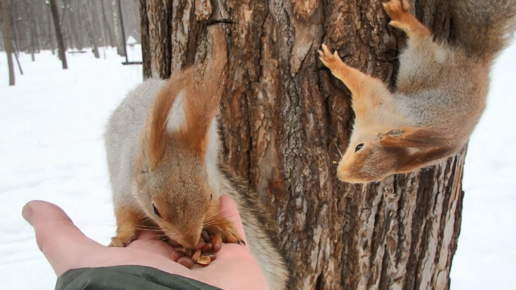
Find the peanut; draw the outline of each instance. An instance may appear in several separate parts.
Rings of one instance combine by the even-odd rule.
[[[211,258],[208,256],[200,256],[198,260],[197,259],[197,264],[199,264],[199,265],[204,267],[209,265],[211,261]]]
[[[179,258],[177,262],[178,263],[184,266],[189,269],[190,269],[194,266],[194,262],[193,261],[190,257],[184,256],[180,258]]]

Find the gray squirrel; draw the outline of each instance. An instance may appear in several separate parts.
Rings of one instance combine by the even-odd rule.
[[[213,25],[209,27],[212,49],[205,64],[197,64],[172,76],[168,81],[153,79],[146,80],[126,97],[110,118],[105,135],[105,142],[117,227],[116,236],[112,238],[110,246],[123,247],[130,243],[134,237],[136,229],[158,226],[169,238],[188,248],[193,248],[199,240],[203,229],[221,236],[224,242],[240,243],[242,239],[231,222],[220,216],[219,195],[228,195],[232,197],[240,212],[249,248],[258,263],[272,290],[286,289],[286,283],[289,277],[283,258],[274,243],[276,226],[258,199],[257,194],[249,191],[218,162],[219,142],[216,116],[226,80],[227,49],[224,30],[221,25]]]
[[[459,152],[465,145],[484,111],[489,83],[489,72],[494,59],[507,44],[512,37],[516,21],[516,0],[461,0],[451,1],[454,25],[456,30],[456,40],[452,42],[434,41],[432,32],[415,18],[409,11],[409,3],[405,0],[391,0],[384,3],[384,9],[391,19],[389,24],[405,32],[408,38],[408,46],[399,56],[400,65],[395,92],[391,92],[383,82],[344,64],[336,52],[332,54],[324,44],[319,54],[321,61],[331,70],[332,74],[343,82],[352,93],[352,106],[356,116],[353,130],[348,147],[338,165],[337,176],[341,181],[352,183],[363,183],[379,181],[393,174],[409,172],[430,165]]]

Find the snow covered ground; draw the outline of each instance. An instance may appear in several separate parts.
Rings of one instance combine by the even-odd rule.
[[[68,55],[69,70],[62,70],[57,58],[46,51],[36,55],[36,62],[31,62],[29,55],[20,56],[25,75],[16,75],[16,87],[8,87],[5,53],[0,53],[0,279],[3,289],[53,289],[55,281],[54,273],[36,246],[32,229],[21,217],[22,206],[30,200],[39,199],[56,203],[64,209],[84,233],[103,244],[107,244],[114,229],[114,224],[102,137],[103,129],[110,114],[127,92],[141,81],[141,65],[124,66],[119,63],[125,59],[116,56],[115,50],[108,49],[106,59],[94,59],[92,53]],[[512,45],[500,58],[493,73],[493,82],[487,110],[470,143],[464,181],[465,196],[462,228],[458,251],[453,262],[451,290],[515,289],[516,281],[516,175],[516,136],[514,126],[516,117],[516,45]],[[128,60],[137,60],[137,48]]]

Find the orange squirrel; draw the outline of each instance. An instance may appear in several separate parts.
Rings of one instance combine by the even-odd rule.
[[[364,183],[378,181],[392,174],[409,172],[434,163],[459,152],[467,142],[483,111],[488,90],[490,67],[497,54],[504,48],[512,35],[516,22],[516,0],[456,0],[451,3],[457,40],[453,43],[434,42],[432,33],[409,12],[409,3],[405,0],[391,0],[384,3],[384,9],[391,19],[389,24],[405,32],[408,38],[408,47],[399,55],[400,63],[396,91],[392,94],[383,82],[344,64],[336,52],[332,55],[325,45],[319,53],[321,61],[331,70],[332,74],[343,82],[352,93],[352,105],[356,118],[348,147],[338,166],[337,175],[340,180],[351,183]]]
[[[225,33],[221,25],[209,26],[211,37],[211,50],[208,61],[204,64],[197,64],[172,76],[168,81],[149,79],[140,85],[126,97],[110,118],[105,135],[108,164],[113,193],[113,200],[117,226],[116,236],[112,238],[110,246],[123,247],[131,242],[137,229],[159,228],[170,238],[188,248],[193,248],[198,242],[203,228],[213,234],[219,234],[225,242],[238,242],[242,240],[231,222],[220,215],[219,198],[221,194],[230,195],[236,203],[242,218],[248,246],[261,268],[271,288],[275,290],[285,289],[288,275],[283,259],[273,241],[275,225],[259,201],[255,193],[247,191],[218,164],[219,140],[216,115],[227,77],[225,71],[227,56]]]

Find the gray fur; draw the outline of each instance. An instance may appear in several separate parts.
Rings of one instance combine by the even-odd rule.
[[[148,79],[129,93],[112,115],[107,126],[105,134],[105,143],[109,172],[113,195],[113,201],[115,205],[122,205],[138,209],[138,207],[132,195],[132,184],[128,181],[132,180],[134,176],[133,172],[137,154],[140,136],[151,105],[155,97],[167,81],[155,79]]]

